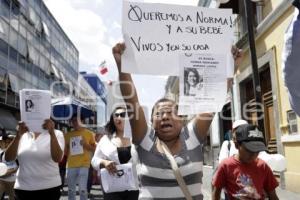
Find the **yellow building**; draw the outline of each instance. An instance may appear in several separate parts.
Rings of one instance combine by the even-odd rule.
[[[294,8],[291,4],[292,0],[252,0],[255,31],[256,48],[259,76],[261,85],[262,103],[260,107],[263,111],[264,131],[267,145],[270,153],[279,153],[285,156],[287,161],[287,167],[285,172],[275,172],[279,179],[281,187],[294,192],[300,193],[300,130],[300,120],[291,109],[286,88],[284,84],[282,70],[282,54],[284,42],[284,35],[293,17]],[[245,119],[249,122],[256,123],[256,108],[252,77],[252,68],[251,64],[246,21],[244,0],[230,0],[228,3],[219,5],[222,8],[233,8],[234,13],[237,13],[235,21],[236,29],[235,33],[236,39],[235,44],[244,51],[244,55],[243,60],[239,68],[234,77],[234,84],[232,89],[232,93],[231,103],[226,104],[222,112],[226,112],[232,119]],[[166,88],[167,95],[173,95],[177,100],[178,90],[178,79],[170,76]],[[211,128],[211,138],[222,133],[224,122],[219,117]],[[215,144],[211,142],[210,154],[212,155],[210,163],[214,164],[217,153],[220,150],[215,146],[222,142],[222,137],[219,137],[219,143]],[[218,0],[199,0],[198,6],[215,7]]]
[[[261,84],[262,99],[262,103],[261,107],[264,112],[264,129],[266,141],[270,152],[277,152],[285,155],[287,162],[287,168],[285,172],[277,175],[280,176],[281,186],[291,191],[300,193],[300,136],[299,131],[300,121],[291,109],[283,79],[282,68],[282,54],[284,42],[284,34],[293,16],[294,8],[291,4],[291,1],[266,0],[262,0],[257,3],[253,3],[254,6],[253,13],[256,28],[255,35],[259,75]],[[236,19],[236,26],[237,46],[243,49],[245,53],[244,59],[234,78],[233,95],[234,113],[237,118],[244,118],[251,122],[255,122],[256,117],[252,79],[252,70],[250,58],[250,52],[247,40],[247,30],[243,1],[230,1],[231,5],[221,5],[221,7],[235,6],[239,13]]]

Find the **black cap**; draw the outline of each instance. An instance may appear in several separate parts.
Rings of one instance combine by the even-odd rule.
[[[247,124],[239,126],[236,130],[236,138],[237,142],[243,145],[248,151],[257,153],[258,152],[262,151],[266,151],[267,149],[264,142],[264,137],[262,132],[258,130],[257,126],[248,124]]]
[[[293,3],[293,5],[299,9],[300,9],[300,0],[294,0]]]

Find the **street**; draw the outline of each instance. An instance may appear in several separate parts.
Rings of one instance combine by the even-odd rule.
[[[212,177],[213,170],[212,167],[208,166],[204,166],[203,169],[203,180],[202,192],[204,196],[204,200],[210,200],[211,198],[211,185],[210,185]],[[277,193],[280,200],[295,200],[300,199],[300,194],[295,193],[282,189],[279,186],[276,190]],[[103,200],[102,192],[99,185],[93,185],[91,192],[90,198],[88,199],[93,200]],[[67,194],[67,187],[64,187],[64,191],[62,194],[61,200],[66,200],[68,199]],[[77,193],[77,199],[79,199],[79,195]]]

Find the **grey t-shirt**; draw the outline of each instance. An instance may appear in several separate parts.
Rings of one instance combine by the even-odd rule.
[[[168,200],[185,200],[184,194],[181,190],[173,173],[170,163],[165,155],[157,151],[155,143],[157,138],[154,133],[154,129],[150,129],[140,144],[136,147],[139,158],[139,162],[137,165],[137,169],[140,182],[141,185],[139,199],[144,200],[157,200],[161,199]],[[180,134],[180,138],[182,145],[182,149],[178,154],[174,156],[183,177],[194,200],[202,200],[203,196],[201,190],[203,171],[202,173],[203,159],[202,146],[203,142],[195,133],[193,122],[190,122],[187,126],[183,127]]]

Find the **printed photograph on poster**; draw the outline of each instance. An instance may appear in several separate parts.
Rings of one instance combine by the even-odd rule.
[[[34,112],[34,104],[32,100],[31,99],[27,99],[26,101],[25,99],[25,111],[28,112]]]
[[[184,95],[187,96],[201,96],[202,91],[203,87],[203,77],[202,73],[197,70],[201,70],[200,69],[188,67],[184,68]]]
[[[49,119],[50,118],[51,108],[51,96],[50,91],[46,90],[24,89],[20,91],[20,103],[21,121],[24,121],[28,127],[30,131],[39,132],[43,132],[42,124],[43,124],[45,119]]]
[[[183,115],[192,114],[196,114],[204,112],[216,112],[220,110],[224,104],[226,99],[227,89],[227,85],[226,54],[182,54],[179,61],[180,69],[180,75],[179,80],[180,84],[179,99],[179,114]]]

